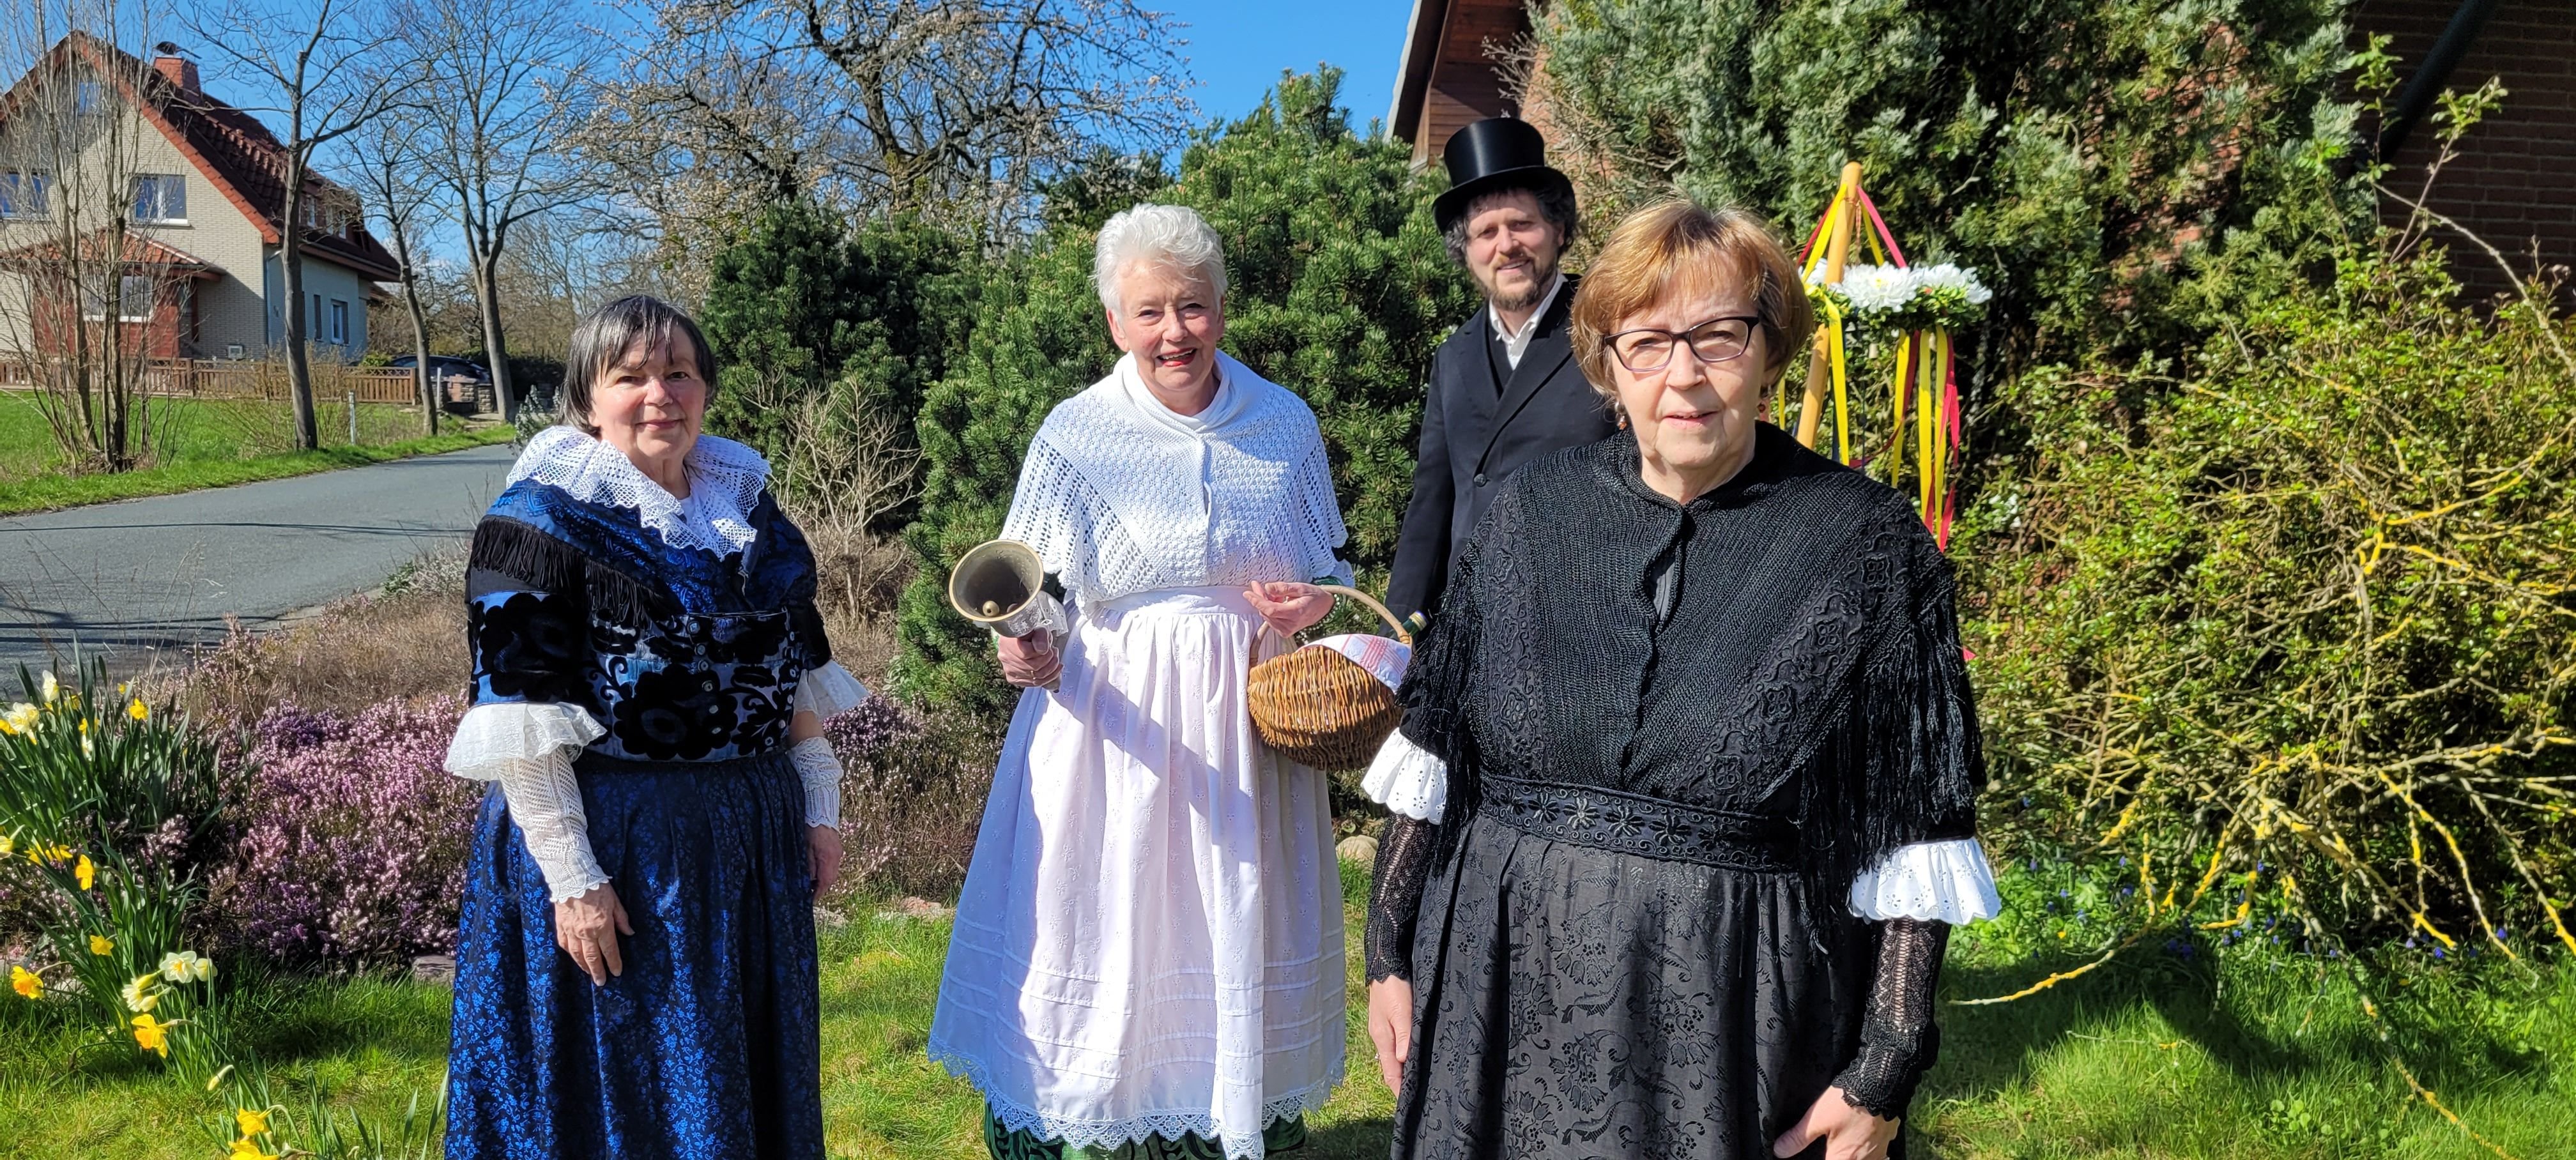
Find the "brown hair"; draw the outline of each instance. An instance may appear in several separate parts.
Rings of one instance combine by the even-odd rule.
[[[1813,312],[1797,268],[1765,225],[1751,214],[1734,208],[1707,209],[1686,200],[1673,200],[1633,213],[1616,228],[1581,280],[1571,311],[1571,341],[1581,368],[1597,392],[1616,398],[1609,339],[1622,322],[1670,295],[1753,281],[1755,306],[1766,341],[1766,379],[1775,381],[1792,356],[1806,347],[1813,328]]]
[[[562,421],[597,436],[596,426],[591,420],[592,393],[599,380],[622,362],[627,352],[640,340],[656,347],[667,342],[674,333],[685,336],[694,350],[694,361],[709,402],[713,401],[717,376],[717,359],[696,324],[683,312],[663,300],[645,295],[632,295],[608,302],[581,319],[571,335],[561,391]]]

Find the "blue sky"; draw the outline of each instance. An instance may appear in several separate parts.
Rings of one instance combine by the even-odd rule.
[[[1340,101],[1351,111],[1355,130],[1365,132],[1371,119],[1383,119],[1391,103],[1398,61],[1412,7],[1410,0],[1148,0],[1149,6],[1187,24],[1183,52],[1198,86],[1191,91],[1204,119],[1234,119],[1252,110],[1284,69],[1307,71],[1324,61],[1346,70]]]

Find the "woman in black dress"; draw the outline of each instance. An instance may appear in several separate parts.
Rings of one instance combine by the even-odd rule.
[[[1765,389],[1806,345],[1812,318],[1794,266],[1755,219],[1676,202],[1633,216],[1604,247],[1573,306],[1576,352],[1628,432],[1533,464],[1507,479],[1458,567],[1403,689],[1408,715],[1366,781],[1397,812],[1381,845],[1367,934],[1372,1033],[1398,1095],[1394,1157],[1821,1157],[1868,1160],[1887,1154],[1936,1041],[1931,1000],[1948,927],[2000,909],[1973,825],[1983,762],[1946,563],[1904,498],[1762,423]]]

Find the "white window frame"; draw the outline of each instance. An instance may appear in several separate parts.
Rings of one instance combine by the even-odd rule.
[[[187,182],[184,174],[137,174],[134,180],[135,186],[133,200],[134,220],[140,224],[171,226],[184,226],[188,224],[187,209]],[[147,182],[157,195],[151,204],[154,210],[167,210],[170,202],[169,191],[176,190],[178,215],[146,216],[143,212],[146,206],[144,192]]]
[[[119,274],[117,278],[116,298],[117,314],[114,320],[120,323],[149,324],[152,320],[152,312],[158,300],[156,282],[149,274]],[[105,292],[84,286],[82,318],[86,321],[108,321]],[[143,297],[145,313],[138,315],[127,313],[136,295],[138,283]]]
[[[0,212],[0,219],[13,220],[47,220],[50,216],[51,174],[40,169],[0,173],[0,186],[5,186],[9,209]],[[31,187],[35,192],[32,210],[21,205],[21,195]]]

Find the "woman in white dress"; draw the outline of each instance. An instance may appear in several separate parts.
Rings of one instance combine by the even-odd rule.
[[[1346,539],[1318,426],[1303,401],[1221,353],[1226,279],[1217,235],[1188,208],[1141,204],[1110,219],[1100,234],[1094,274],[1121,358],[1107,377],[1052,410],[1029,449],[1003,535],[1034,547],[1068,595],[1073,628],[1059,645],[1044,634],[997,641],[1004,676],[1025,689],[1009,729],[961,899],[928,1052],[986,1094],[988,1143],[995,1157],[1260,1156],[1303,1144],[1303,1114],[1321,1106],[1344,1067],[1344,937],[1325,777],[1274,755],[1254,736],[1246,705],[1247,670],[1329,613],[1333,598],[1306,580],[1350,581],[1337,552]]]

